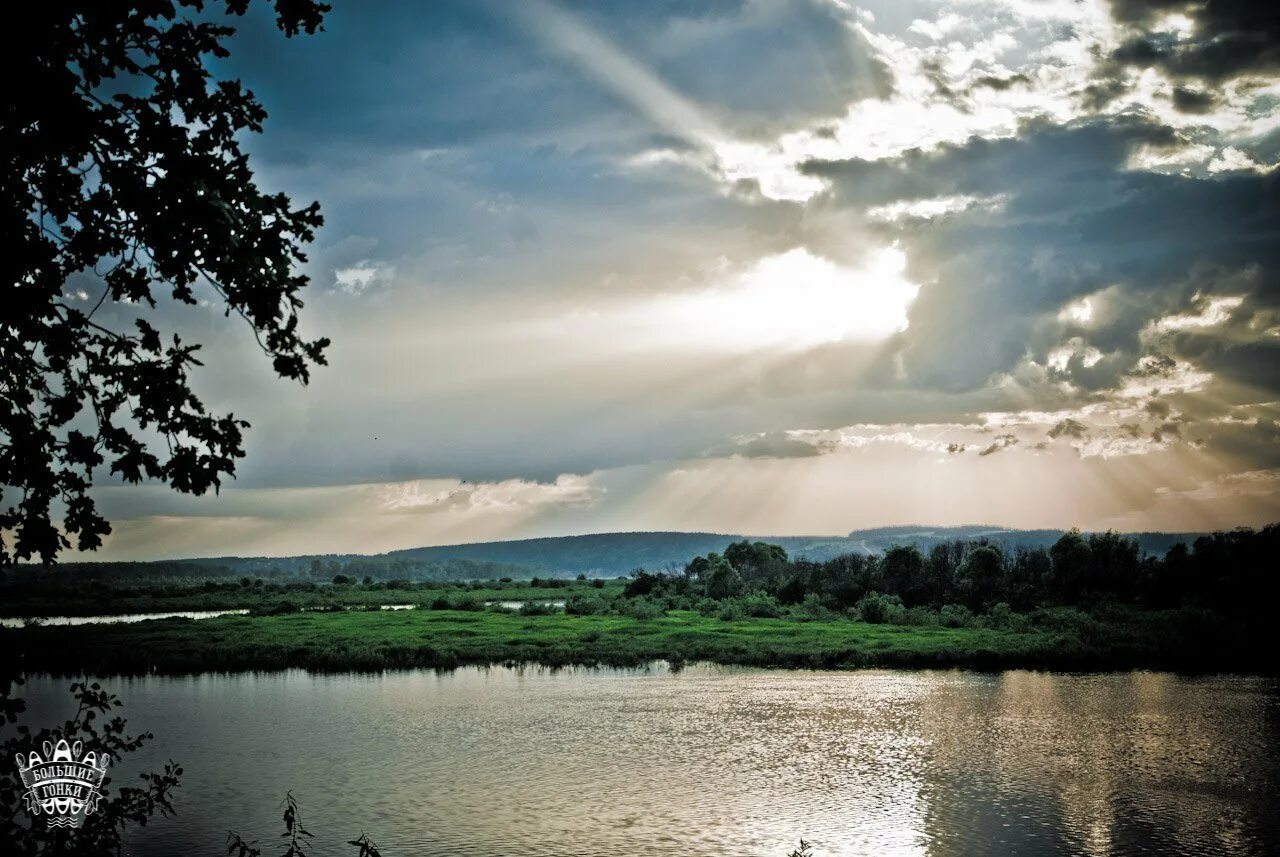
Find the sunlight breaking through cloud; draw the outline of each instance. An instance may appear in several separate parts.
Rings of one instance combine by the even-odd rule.
[[[896,246],[876,252],[864,267],[849,268],[799,247],[781,254],[765,257],[741,273],[702,291],[659,297],[639,313],[649,327],[675,340],[730,349],[774,347],[805,348],[842,340],[877,341],[908,328],[907,310],[921,288],[905,279],[906,257]]]

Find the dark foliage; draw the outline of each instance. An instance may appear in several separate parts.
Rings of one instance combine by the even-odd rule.
[[[1270,571],[1280,547],[1280,524],[1258,530],[1242,529],[1198,537],[1190,547],[1178,543],[1161,558],[1142,555],[1137,540],[1110,532],[1084,535],[1075,529],[1064,534],[1049,548],[1007,547],[980,539],[936,544],[926,556],[913,545],[893,547],[879,555],[848,554],[827,561],[789,560],[780,547],[743,541],[731,545],[723,552],[694,558],[680,574],[636,572],[623,590],[626,597],[665,600],[670,604],[704,598],[719,602],[734,598],[742,615],[767,615],[752,594],[771,596],[780,606],[797,605],[812,599],[828,610],[849,611],[855,608],[878,622],[886,621],[890,602],[902,608],[958,606],[972,613],[985,613],[1000,604],[1017,612],[1056,606],[1098,607],[1113,604],[1153,609],[1197,608],[1235,617],[1261,613],[1280,596],[1280,578]],[[892,602],[867,598],[877,596],[892,598]]]
[[[161,773],[141,774],[142,787],[112,788],[110,772],[99,789],[103,797],[80,829],[47,827],[43,820],[28,815],[22,806],[23,786],[12,763],[0,767],[0,853],[8,855],[67,855],[71,857],[106,857],[121,854],[124,834],[130,825],[144,828],[152,817],[175,815],[172,797],[184,770],[171,760]],[[98,684],[72,683],[71,690],[78,711],[54,733],[47,728],[34,733],[21,719],[26,704],[14,690],[22,684],[21,679],[7,673],[0,676],[0,723],[15,734],[0,743],[0,755],[9,762],[19,753],[28,754],[47,740],[64,738],[110,756],[113,769],[127,756],[154,738],[149,732],[136,736],[126,736],[126,720],[115,712],[122,703]],[[300,807],[292,793],[287,793],[283,803],[284,857],[306,857],[312,835],[303,825]],[[256,840],[247,842],[237,834],[229,833],[226,853],[240,857],[262,857]],[[356,849],[357,857],[381,857],[378,847],[365,832],[347,843]]]
[[[158,300],[194,304],[205,294],[247,322],[278,375],[306,383],[310,364],[323,364],[327,339],[306,340],[297,329],[306,277],[295,270],[321,219],[317,203],[297,207],[284,195],[260,191],[239,142],[245,132],[261,132],[266,112],[240,81],[214,80],[205,63],[226,56],[227,17],[243,14],[250,0],[227,0],[209,11],[202,0],[147,0],[137,3],[76,1],[29,4],[4,53],[5,94],[0,113],[0,208],[5,240],[3,297],[0,308],[0,564],[35,557],[50,563],[64,547],[95,549],[110,529],[87,491],[102,471],[132,483],[151,478],[194,495],[217,489],[243,455],[243,419],[207,412],[189,383],[199,347],[159,330]],[[275,0],[278,27],[288,36],[317,31],[329,6],[312,0]],[[74,281],[92,290],[83,301],[68,295]]]
[[[17,753],[29,753],[49,740],[83,741],[85,745],[109,756],[113,767],[125,756],[152,739],[150,732],[135,736],[126,735],[126,720],[114,712],[122,703],[97,684],[73,683],[70,690],[78,705],[74,716],[61,725],[56,734],[47,728],[34,732],[19,720],[26,703],[12,692],[21,679],[0,676],[0,715],[17,733],[0,744],[0,754],[6,762],[0,769],[0,852],[9,855],[114,855],[120,853],[123,834],[130,825],[142,827],[154,816],[174,813],[171,797],[184,770],[171,760],[161,773],[142,774],[143,787],[112,787],[110,771],[103,782],[98,808],[87,816],[81,829],[47,828],[43,820],[30,817],[22,807],[22,785],[12,761]]]

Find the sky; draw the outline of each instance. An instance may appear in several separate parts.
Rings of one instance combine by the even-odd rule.
[[[755,0],[334,2],[323,33],[284,40],[263,8],[244,17],[217,74],[243,79],[269,111],[264,134],[245,139],[260,186],[321,203],[326,221],[309,253],[304,333],[333,339],[328,362],[305,388],[275,377],[245,329],[208,301],[167,319],[206,349],[194,386],[209,406],[248,420],[247,457],[221,494],[190,498],[157,485],[99,485],[94,496],[115,527],[97,559],[381,551],[423,545],[625,530],[817,535],[894,524],[1196,531],[1280,520],[1280,13],[1267,3],[1154,0]]]

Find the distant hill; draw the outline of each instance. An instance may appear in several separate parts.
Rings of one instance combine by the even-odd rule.
[[[845,536],[748,536],[728,534],[676,532],[609,533],[413,548],[376,555],[337,554],[284,557],[227,557],[149,562],[69,563],[60,567],[65,573],[82,570],[95,575],[122,576],[133,574],[196,577],[242,576],[327,578],[338,572],[372,577],[450,580],[532,576],[571,577],[581,574],[608,577],[625,575],[638,568],[657,571],[681,567],[692,557],[722,550],[732,542],[746,539],[780,544],[791,556],[820,561],[851,552],[877,554],[894,545],[913,544],[926,551],[939,542],[984,538],[1005,546],[1049,546],[1061,536],[1062,530],[1017,530],[986,526],[939,527],[897,526],[853,531]],[[1162,555],[1176,542],[1190,543],[1202,533],[1134,533],[1145,553]]]
[[[1049,546],[1062,535],[1063,530],[1016,530],[986,526],[938,527],[897,526],[854,531],[845,536],[749,536],[725,534],[666,532],[611,533],[418,548],[392,552],[384,556],[429,561],[464,559],[536,568],[548,573],[602,575],[626,574],[637,568],[661,570],[669,565],[682,566],[692,557],[714,551],[719,552],[731,543],[745,538],[779,544],[792,556],[821,561],[849,552],[879,553],[896,544],[914,544],[926,551],[934,544],[951,540],[983,538],[1005,545]],[[1200,533],[1135,533],[1144,552],[1163,555],[1173,543],[1193,541]]]

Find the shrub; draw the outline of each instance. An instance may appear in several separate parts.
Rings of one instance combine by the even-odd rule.
[[[267,605],[263,605],[255,607],[250,610],[250,615],[261,616],[281,615],[300,612],[302,608],[297,603],[286,599]]]
[[[819,596],[814,593],[808,593],[800,603],[796,604],[790,608],[790,616],[799,621],[821,621],[833,619],[837,615],[823,605]]]
[[[663,582],[661,576],[652,574],[642,571],[638,571],[633,578],[629,581],[624,589],[624,596],[628,598],[647,596],[660,589]]]
[[[927,607],[918,606],[916,607],[907,608],[904,623],[912,626],[935,627],[940,624],[939,614],[934,610]]]
[[[984,627],[1015,631],[1025,631],[1029,625],[1027,618],[1016,612],[1006,602],[999,602],[991,607],[982,618],[981,623]]]
[[[969,627],[974,624],[974,616],[967,606],[956,604],[947,604],[940,609],[938,615],[940,624],[948,628]]]
[[[693,609],[704,616],[716,616],[720,611],[721,603],[711,598],[703,597],[694,602]]]
[[[481,611],[487,609],[484,602],[470,595],[465,595],[452,599],[444,595],[439,595],[432,599],[428,605],[429,609],[436,610]]]
[[[609,605],[602,597],[591,595],[575,595],[566,600],[565,613],[572,615],[600,615],[606,613]]]
[[[740,597],[739,600],[743,610],[747,616],[755,618],[776,618],[782,616],[782,608],[774,597],[760,591],[756,591]]]
[[[658,618],[664,615],[665,611],[658,603],[646,596],[643,596],[631,599],[624,599],[619,602],[619,612],[623,615],[636,619],[647,620]]]
[[[510,606],[499,601],[485,606],[486,612],[508,615],[517,615],[519,612],[519,608]]]
[[[906,616],[906,611],[898,597],[871,592],[859,600],[854,607],[857,616],[864,622],[875,624],[905,624]]]
[[[534,616],[551,615],[558,612],[559,608],[549,602],[528,600],[524,602],[520,607],[518,611],[521,616]]]
[[[717,618],[723,621],[738,621],[746,618],[746,613],[739,599],[726,599],[718,603],[718,608],[716,612]]]

